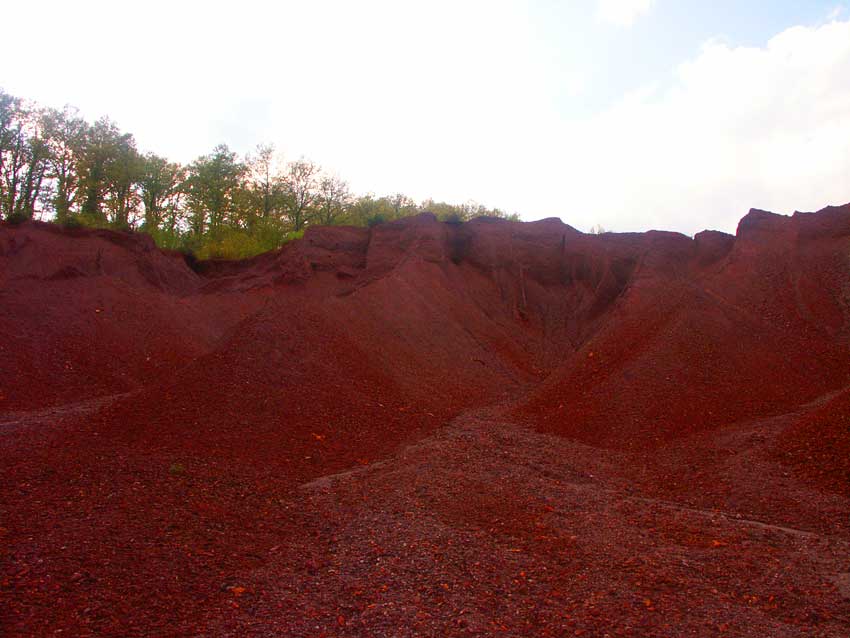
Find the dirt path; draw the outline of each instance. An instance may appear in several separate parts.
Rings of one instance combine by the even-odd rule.
[[[94,413],[106,406],[118,400],[132,395],[132,392],[97,397],[74,403],[55,406],[39,410],[29,411],[8,412],[0,413],[0,436],[14,432],[19,432],[24,429],[36,427],[49,427],[59,421],[81,418]]]

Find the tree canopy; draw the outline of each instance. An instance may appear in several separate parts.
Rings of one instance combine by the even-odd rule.
[[[60,223],[145,231],[162,247],[192,251],[200,258],[243,258],[273,249],[301,234],[310,224],[371,226],[429,210],[445,221],[465,221],[482,215],[516,219],[519,217],[469,201],[458,205],[429,199],[419,203],[401,193],[378,197],[373,194],[355,195],[343,178],[302,157],[285,163],[272,144],[262,144],[242,158],[223,143],[184,166],[156,154],[139,152],[133,135],[122,131],[109,117],[88,124],[75,108],[48,109],[0,90],[0,220],[19,221],[30,219],[52,220]]]

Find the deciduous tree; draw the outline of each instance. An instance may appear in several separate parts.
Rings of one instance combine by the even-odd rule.
[[[285,214],[294,231],[299,231],[303,229],[307,222],[317,194],[319,167],[311,161],[302,158],[288,164],[285,176],[286,201]]]
[[[107,219],[105,204],[110,191],[123,191],[123,187],[116,187],[111,181],[124,179],[126,171],[116,164],[128,163],[129,147],[136,149],[131,134],[122,134],[114,122],[104,117],[95,122],[87,131],[82,156],[78,166],[81,192],[81,213],[94,222],[106,223]]]
[[[185,171],[179,164],[168,162],[166,159],[152,153],[147,153],[142,160],[139,181],[139,188],[142,204],[144,208],[144,228],[149,230],[160,228],[167,214],[170,218],[170,231],[173,232],[177,219],[172,213],[179,207],[183,184],[185,179]]]
[[[331,225],[340,222],[346,214],[351,201],[351,195],[348,183],[337,176],[331,175],[325,175],[319,179],[314,206],[316,222],[323,225]]]
[[[189,168],[189,176],[187,182],[187,190],[191,217],[190,221],[193,234],[199,237],[207,231],[215,234],[227,221],[236,222],[233,216],[235,209],[235,199],[245,173],[245,165],[238,160],[236,153],[232,152],[227,145],[221,144],[215,148],[210,155],[199,157]]]
[[[0,91],[0,217],[32,218],[44,183],[47,167],[48,147],[45,141],[42,118],[39,110],[19,99]]]
[[[52,183],[52,202],[58,223],[66,222],[73,209],[80,181],[78,169],[85,152],[87,125],[75,108],[67,106],[62,110],[49,109],[43,116],[44,126],[44,137],[49,150],[48,161],[48,176]]]

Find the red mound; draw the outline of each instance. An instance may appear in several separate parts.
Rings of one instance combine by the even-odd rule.
[[[130,390],[152,380],[208,351],[225,330],[254,307],[254,301],[239,297],[198,295],[205,281],[188,268],[181,254],[165,254],[156,248],[150,237],[105,231],[61,230],[49,224],[28,224],[19,228],[0,227],[0,335],[0,410],[31,409]]]
[[[850,625],[847,433],[850,378],[850,205],[788,218],[752,210],[734,236],[706,231],[692,239],[671,233],[585,235],[555,219],[523,224],[491,219],[448,225],[426,215],[370,228],[310,228],[303,239],[250,261],[188,264],[181,255],[161,253],[146,237],[102,231],[63,231],[46,224],[0,227],[0,537],[8,550],[0,575],[0,627],[6,635],[358,635],[847,635]]]
[[[809,215],[797,214],[790,219],[754,210],[742,220],[734,243],[731,237],[698,235],[693,243],[680,237],[646,235],[642,240],[649,244],[610,318],[596,334],[581,344],[576,353],[520,404],[519,413],[541,420],[545,429],[608,445],[636,446],[709,427],[787,411],[850,382],[847,343],[848,240],[850,236],[850,207]]]
[[[830,400],[803,415],[794,425],[784,432],[777,449],[781,459],[791,464],[802,474],[823,487],[850,496],[850,390],[845,390]]]

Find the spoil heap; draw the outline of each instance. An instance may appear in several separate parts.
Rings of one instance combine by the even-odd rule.
[[[706,231],[692,238],[672,233],[585,235],[553,218],[528,224],[489,219],[447,225],[426,214],[370,228],[310,227],[302,239],[248,261],[195,263],[157,249],[146,236],[30,224],[0,227],[0,532],[7,551],[2,565],[0,625],[5,635],[52,635],[59,629],[77,635],[488,635],[685,635],[846,635],[850,627],[848,596],[848,430],[850,367],[850,205],[787,217],[751,210],[734,236]]]

